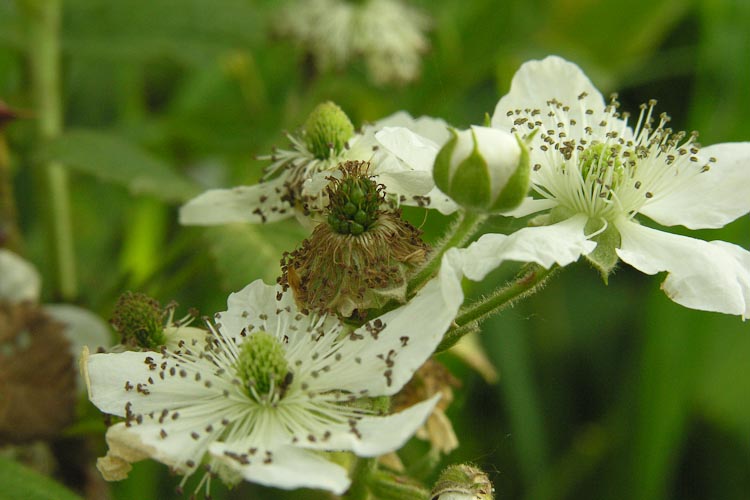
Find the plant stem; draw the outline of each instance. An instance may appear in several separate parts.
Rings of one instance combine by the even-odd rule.
[[[23,3],[26,8],[29,24],[29,58],[31,69],[31,80],[40,140],[46,141],[59,136],[62,130],[62,115],[60,89],[59,37],[61,14],[61,0],[25,0]],[[67,171],[59,163],[50,162],[44,166],[47,184],[52,242],[58,289],[62,298],[69,300],[74,298],[78,294],[73,240],[72,221],[69,194],[69,180]]]
[[[369,487],[369,482],[371,477],[375,472],[377,468],[377,458],[358,458],[352,473],[352,484],[344,497],[346,500],[367,500],[370,498]]]
[[[480,323],[492,315],[512,305],[517,301],[536,292],[546,281],[552,275],[560,268],[552,266],[549,270],[536,264],[531,264],[524,268],[513,281],[498,289],[488,296],[462,308],[455,320],[455,324],[445,335],[436,352],[441,352],[451,347],[462,337],[472,331],[478,329]]]
[[[459,213],[459,217],[450,228],[442,241],[438,243],[428,257],[428,261],[421,267],[415,275],[410,278],[407,288],[407,296],[411,297],[436,273],[440,266],[442,257],[449,248],[456,247],[463,247],[475,233],[479,226],[487,219],[486,215],[468,211],[463,211]]]
[[[378,472],[372,475],[371,486],[374,496],[379,500],[427,500],[430,495],[429,491],[419,486],[398,477],[392,474],[383,472]]]

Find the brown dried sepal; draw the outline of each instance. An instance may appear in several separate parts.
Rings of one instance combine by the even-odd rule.
[[[421,439],[429,441],[432,447],[445,454],[458,447],[458,441],[450,421],[444,413],[453,400],[453,389],[461,386],[460,381],[453,376],[444,365],[433,359],[428,359],[417,371],[407,385],[393,397],[393,412],[400,411],[440,393],[441,397],[437,405],[423,426],[417,431],[416,436]]]
[[[0,445],[11,443],[23,443],[38,439],[49,439],[58,435],[62,429],[71,423],[74,417],[76,394],[76,377],[73,357],[63,333],[64,325],[53,320],[39,307],[30,303],[12,304],[0,303]]]

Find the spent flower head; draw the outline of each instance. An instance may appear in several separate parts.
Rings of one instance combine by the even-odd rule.
[[[326,190],[328,202],[328,219],[315,227],[311,236],[302,242],[300,247],[282,258],[282,276],[278,282],[286,289],[291,288],[300,307],[320,312],[338,313],[347,318],[356,311],[362,314],[369,308],[379,307],[391,299],[404,300],[407,270],[423,262],[428,248],[420,239],[420,231],[400,217],[400,212],[387,206],[384,189],[368,173],[369,164],[364,162],[347,162],[339,166],[338,176],[331,176]]]
[[[198,489],[217,475],[231,485],[243,479],[281,488],[312,487],[343,493],[350,483],[345,469],[327,459],[320,451],[350,451],[361,456],[376,456],[396,450],[421,426],[438,401],[439,396],[424,400],[401,412],[383,416],[370,405],[352,404],[365,398],[396,394],[431,353],[452,321],[462,301],[460,277],[450,265],[407,304],[354,329],[334,317],[300,312],[289,294],[257,281],[229,297],[227,311],[216,315],[209,336],[203,343],[196,339],[177,348],[164,347],[159,353],[144,351],[84,354],[82,365],[87,379],[90,399],[102,411],[124,419],[107,430],[109,452],[97,464],[108,481],[126,478],[131,462],[149,457],[168,465],[185,479],[200,470],[207,470]]]
[[[128,349],[135,349],[158,350],[164,345],[175,347],[182,342],[189,342],[193,339],[202,339],[207,332],[199,328],[189,326],[198,314],[197,311],[192,310],[184,317],[178,320],[174,320],[174,313],[178,305],[174,302],[165,307],[157,300],[143,293],[127,291],[120,296],[115,306],[110,322],[113,327],[121,336],[121,345]]]

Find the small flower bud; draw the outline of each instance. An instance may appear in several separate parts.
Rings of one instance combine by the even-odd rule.
[[[333,102],[328,101],[320,104],[309,114],[304,126],[304,136],[307,147],[317,159],[327,159],[340,153],[354,134],[354,126],[343,110]]]
[[[482,212],[500,212],[509,210],[519,205],[528,192],[530,174],[528,149],[524,143],[509,133],[488,127],[473,126],[470,130],[459,131],[451,130],[453,137],[445,144],[436,157],[434,167],[434,177],[437,187],[465,208]]]
[[[452,465],[443,470],[431,494],[430,500],[493,500],[493,487],[486,474],[480,469],[474,466],[465,464]]]

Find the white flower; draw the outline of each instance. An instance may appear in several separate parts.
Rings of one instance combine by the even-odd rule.
[[[397,203],[435,208],[444,213],[455,211],[455,205],[434,187],[431,164],[425,168],[416,168],[406,165],[395,157],[380,149],[375,137],[376,132],[385,127],[403,127],[425,136],[434,143],[442,145],[449,137],[447,125],[441,120],[428,117],[412,118],[408,113],[399,112],[366,127],[352,137],[340,152],[332,151],[331,156],[321,160],[311,151],[303,138],[292,134],[288,135],[293,149],[275,151],[268,159],[273,160],[266,171],[266,180],[253,186],[240,186],[228,189],[211,189],[191,200],[180,209],[180,223],[188,225],[212,225],[238,222],[261,223],[279,221],[295,215],[306,215],[323,209],[326,201],[322,195],[328,182],[327,178],[335,173],[339,164],[348,161],[369,161],[371,165],[370,175],[386,186],[386,192]]]
[[[398,0],[371,0],[359,1],[335,0],[297,0],[283,8],[278,30],[281,34],[296,39],[305,49],[309,50],[323,69],[331,67],[339,68],[351,61],[360,57],[364,58],[371,79],[375,84],[402,83],[413,81],[420,75],[421,55],[430,47],[424,33],[429,24],[428,18],[419,11]]]
[[[129,462],[148,456],[166,464],[186,478],[203,465],[231,484],[242,479],[282,488],[312,487],[343,493],[350,483],[344,468],[326,460],[320,451],[347,450],[361,456],[376,456],[398,449],[423,423],[438,401],[434,397],[394,415],[381,416],[354,401],[359,398],[395,394],[410,378],[416,369],[428,358],[451,323],[463,299],[456,265],[446,265],[438,278],[427,285],[411,302],[353,330],[332,317],[310,316],[298,312],[290,295],[257,281],[229,297],[227,311],[216,315],[216,325],[206,346],[195,342],[176,351],[165,348],[160,352],[131,352],[85,355],[82,361],[92,402],[103,411],[126,419],[107,430],[110,452],[98,464],[107,479],[122,479],[129,469]]]
[[[534,220],[545,225],[525,228],[509,235],[486,234],[463,252],[465,276],[477,281],[506,260],[538,263],[545,267],[570,264],[584,254],[606,275],[618,258],[647,274],[669,273],[662,287],[672,300],[689,308],[750,316],[750,251],[723,241],[708,242],[647,227],[639,223],[641,214],[665,226],[682,225],[690,229],[719,228],[750,211],[750,143],[724,143],[700,149],[693,136],[669,130],[667,115],[654,116],[655,101],[643,106],[633,128],[629,125],[627,113],[619,114],[616,100],[608,104],[578,66],[554,56],[524,64],[514,76],[510,92],[498,102],[491,126],[530,138],[531,183],[536,196],[506,215],[518,217],[547,212]],[[394,149],[395,138],[381,133],[377,137],[402,158],[410,152]],[[425,139],[410,137],[409,141],[425,145]]]
[[[690,308],[750,316],[750,253],[738,246],[720,241],[708,242],[641,226],[637,218],[640,213],[665,226],[682,225],[690,229],[719,228],[750,211],[750,143],[725,143],[700,149],[693,136],[667,129],[667,115],[653,116],[655,101],[643,106],[634,127],[629,126],[627,115],[618,113],[615,100],[608,105],[578,66],[553,56],[544,60],[525,63],[514,76],[510,93],[499,101],[492,120],[492,127],[529,134],[536,132],[531,145],[532,185],[539,197],[531,211],[550,209],[550,225],[522,230],[509,236],[487,235],[467,250],[467,276],[479,280],[505,259],[537,262],[547,267],[556,262],[562,266],[595,249],[592,238],[609,233],[609,238],[598,238],[598,246],[611,245],[620,259],[647,274],[669,272],[662,288],[673,301]]]

